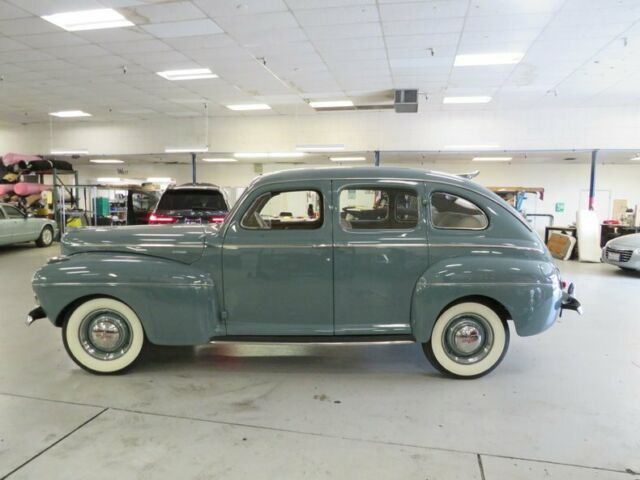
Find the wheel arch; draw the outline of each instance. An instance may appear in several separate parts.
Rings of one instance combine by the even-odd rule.
[[[440,316],[445,311],[455,305],[462,303],[469,302],[480,303],[494,310],[504,322],[513,319],[507,308],[500,302],[494,298],[486,295],[466,295],[452,301],[443,307],[437,314],[436,318]]]

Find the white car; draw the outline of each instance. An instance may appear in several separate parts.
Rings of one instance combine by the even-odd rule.
[[[625,235],[616,238],[609,241],[602,250],[602,262],[610,264],[626,270],[635,270],[640,271],[640,233],[635,234]]]

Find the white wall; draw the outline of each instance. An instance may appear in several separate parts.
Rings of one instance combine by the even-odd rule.
[[[565,225],[574,221],[576,209],[588,207],[579,203],[581,190],[588,190],[590,169],[589,164],[485,164],[480,167],[481,174],[474,180],[485,186],[508,186],[541,187],[545,188],[545,199],[529,205],[529,213],[553,213],[556,225]],[[627,199],[630,205],[640,204],[640,165],[608,165],[598,165],[596,188],[611,192],[610,199]],[[187,164],[181,165],[126,165],[127,175],[117,175],[115,166],[79,166],[81,183],[89,183],[97,177],[110,177],[117,176],[144,179],[151,177],[165,176],[173,178],[179,183],[191,182],[191,166]],[[257,175],[252,164],[200,164],[198,166],[198,181],[212,183],[225,187],[246,187]],[[415,165],[416,167],[454,173],[471,170],[468,166],[463,164],[445,164],[440,163],[433,165]],[[264,164],[264,173],[280,170],[301,167],[293,164]],[[565,206],[565,213],[554,212],[556,202],[562,202]],[[610,215],[610,204],[606,208]]]
[[[55,120],[52,136],[48,124],[31,124],[8,132],[0,128],[0,153],[23,150],[27,153],[46,153],[52,149],[88,149],[91,154],[109,154],[162,153],[167,146],[208,146],[212,151],[225,152],[248,151],[291,151],[296,144],[317,143],[345,143],[347,150],[439,150],[452,145],[498,145],[501,149],[523,150],[546,149],[634,149],[640,146],[640,106],[619,108],[549,108],[502,110],[425,110],[417,114],[397,114],[392,111],[338,112],[296,116],[277,115],[232,117],[210,117],[208,133],[203,118],[144,120],[128,123],[101,123],[97,121]]]

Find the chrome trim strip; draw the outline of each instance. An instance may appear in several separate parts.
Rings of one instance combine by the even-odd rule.
[[[451,286],[455,287],[460,286],[522,286],[553,286],[553,283],[546,283],[524,282],[445,282],[433,282],[426,285],[429,286]]]
[[[144,287],[153,285],[155,287],[192,287],[190,288],[199,287],[213,287],[214,283],[163,283],[141,282],[48,282],[44,283],[33,283],[33,286],[47,287],[52,286],[144,286]]]
[[[149,248],[197,248],[204,249],[204,243],[192,244],[107,244],[85,243],[81,243],[63,242],[64,246],[86,248],[92,248],[96,247],[103,248],[113,248],[111,247],[120,248],[134,249]]]
[[[544,250],[533,247],[529,247],[513,245],[497,244],[483,244],[461,243],[447,243],[445,244],[430,244],[429,246],[434,248],[447,247],[473,248],[477,249],[482,248],[499,248],[520,250],[533,251],[543,253]]]
[[[359,247],[372,248],[383,248],[406,247],[411,248],[418,247],[425,248],[429,246],[427,243],[370,243],[348,242],[342,243],[336,243],[334,247],[343,248]]]
[[[262,248],[295,249],[308,248],[319,249],[326,248],[330,248],[333,246],[330,244],[224,244],[221,248],[232,250],[237,250],[247,248],[253,248],[257,249]]]
[[[483,244],[462,243],[440,244],[416,243],[371,243],[349,242],[337,242],[334,244],[241,244],[224,244],[222,248],[232,250],[236,250],[246,248],[267,248],[290,249],[313,248],[330,248],[333,246],[337,248],[353,248],[357,247],[368,248],[393,248],[397,247],[418,248],[427,248],[431,247],[438,248],[446,247],[479,249],[484,248],[497,248],[530,251],[544,253],[541,249],[530,247],[511,245]]]

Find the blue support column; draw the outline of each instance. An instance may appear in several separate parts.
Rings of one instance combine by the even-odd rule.
[[[591,158],[591,167],[590,182],[589,197],[588,210],[594,210],[595,187],[596,169],[597,161],[597,157],[599,150],[596,149],[592,151]]]
[[[196,153],[191,153],[192,167],[192,183],[195,184],[196,182],[197,177],[196,164]]]
[[[374,166],[378,167],[379,165],[380,167],[380,152],[379,150],[375,150],[374,153],[374,158],[375,158],[374,162]]]

